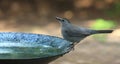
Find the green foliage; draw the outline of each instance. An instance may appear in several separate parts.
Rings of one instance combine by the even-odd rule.
[[[92,24],[91,28],[93,29],[97,29],[95,30],[100,29],[107,29],[114,28],[116,25],[114,21],[101,19],[96,19],[96,21]]]

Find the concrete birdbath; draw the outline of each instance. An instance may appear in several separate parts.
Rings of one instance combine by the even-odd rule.
[[[47,64],[52,61],[56,59],[70,51],[72,48],[73,47],[71,42],[69,42],[61,38],[53,36],[39,34],[25,33],[8,32],[1,32],[0,35],[0,64]]]

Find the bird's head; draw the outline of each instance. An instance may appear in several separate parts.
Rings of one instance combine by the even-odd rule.
[[[56,17],[57,20],[63,25],[70,24],[70,21],[68,19],[59,17]]]

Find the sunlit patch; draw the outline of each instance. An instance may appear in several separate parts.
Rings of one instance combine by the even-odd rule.
[[[73,17],[73,12],[69,10],[64,13],[64,17],[70,19]]]

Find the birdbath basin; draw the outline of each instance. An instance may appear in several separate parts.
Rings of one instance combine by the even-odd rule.
[[[53,36],[39,34],[25,33],[8,32],[7,32],[1,32],[0,35],[0,64],[28,64],[26,63],[31,64],[48,64],[48,63],[65,54],[71,50],[73,46],[72,47],[72,43],[65,40],[61,38]]]

